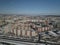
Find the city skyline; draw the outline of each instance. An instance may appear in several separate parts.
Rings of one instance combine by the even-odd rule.
[[[43,15],[60,15],[60,0],[0,0],[0,14],[31,14],[40,15],[38,14]]]

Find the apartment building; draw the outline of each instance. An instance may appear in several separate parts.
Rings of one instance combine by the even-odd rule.
[[[4,27],[5,34],[9,33],[7,32],[11,32],[11,33],[15,35],[13,36],[22,37],[34,37],[38,35],[38,31],[39,33],[42,32],[47,31],[52,29],[53,27],[53,25],[49,25],[48,24],[48,21],[47,20],[35,19],[37,20],[33,19],[25,19],[25,18],[22,20],[17,20],[13,23],[8,24],[10,25]],[[48,26],[41,26],[45,24],[46,25],[48,25]]]

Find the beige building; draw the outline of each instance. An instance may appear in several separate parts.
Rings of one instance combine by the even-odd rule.
[[[44,20],[24,20],[20,21],[18,20],[12,24],[9,25],[4,27],[5,34],[6,33],[10,32],[16,35],[13,36],[19,36],[28,37],[32,37],[37,35],[38,34],[37,31],[40,32],[47,31],[53,28],[53,26],[51,25],[47,27],[44,27],[38,26],[36,30],[34,30],[31,28],[31,24],[33,28],[36,28],[36,25],[33,23],[31,22],[45,22],[45,24],[48,23]]]

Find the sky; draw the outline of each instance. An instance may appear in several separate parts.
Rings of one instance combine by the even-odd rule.
[[[55,14],[60,15],[60,0],[0,0],[0,13],[3,14],[30,14],[39,15],[37,14],[44,15],[57,15]]]

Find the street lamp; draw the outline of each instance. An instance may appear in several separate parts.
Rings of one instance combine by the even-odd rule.
[[[37,27],[33,28],[32,24],[30,27],[35,31],[38,33],[38,41],[36,42],[40,42],[41,36],[40,32],[36,31],[39,29]]]

